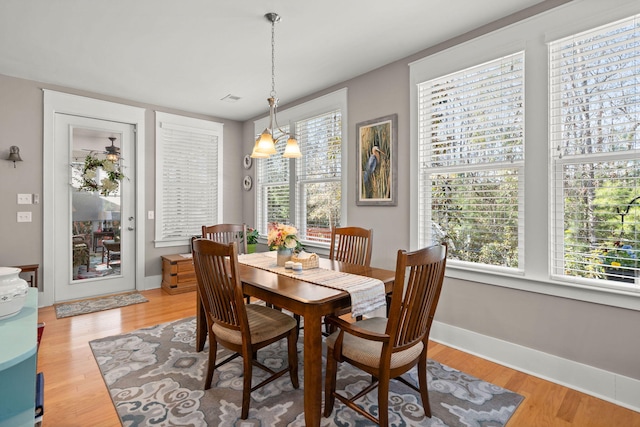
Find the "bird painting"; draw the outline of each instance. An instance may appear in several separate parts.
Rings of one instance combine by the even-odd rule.
[[[379,168],[380,160],[380,155],[385,153],[381,151],[377,145],[374,145],[371,150],[371,154],[366,164],[363,176],[363,182],[365,190],[365,198],[373,198],[373,188],[374,186],[373,177],[376,172]]]
[[[394,178],[396,163],[397,114],[387,116],[357,124],[357,133],[359,142],[358,157],[358,162],[360,169],[358,179],[358,197],[355,204],[362,205],[396,205],[396,182]]]

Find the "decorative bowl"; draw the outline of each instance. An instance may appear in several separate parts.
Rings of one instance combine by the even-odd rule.
[[[0,319],[4,319],[18,314],[24,305],[28,291],[28,285],[26,281],[18,276],[22,269],[12,267],[0,267]]]

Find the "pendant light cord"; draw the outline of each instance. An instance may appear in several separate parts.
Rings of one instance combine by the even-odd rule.
[[[271,66],[272,82],[271,97],[276,98],[275,83],[275,19],[273,19],[271,27],[272,27],[271,32],[271,47],[272,53],[271,57],[272,67]]]

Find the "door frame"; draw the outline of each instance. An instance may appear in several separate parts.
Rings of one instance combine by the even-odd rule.
[[[144,198],[145,156],[145,109],[81,96],[43,89],[44,100],[43,105],[43,239],[42,291],[39,293],[39,307],[52,305],[55,301],[53,278],[55,277],[54,244],[53,232],[56,220],[54,213],[55,193],[54,184],[54,169],[52,160],[54,156],[54,118],[56,113],[81,116],[90,118],[132,124],[135,128],[135,165],[136,169],[135,186],[136,201],[134,210],[136,218],[135,224],[135,289],[139,290],[143,289],[144,280],[145,250],[144,240],[145,232]]]

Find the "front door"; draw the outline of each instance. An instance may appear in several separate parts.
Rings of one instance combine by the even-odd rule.
[[[54,124],[55,188],[54,213],[56,226],[54,230],[55,302],[84,298],[134,290],[135,286],[135,199],[134,194],[135,184],[135,129],[133,125],[65,114],[55,113]]]

